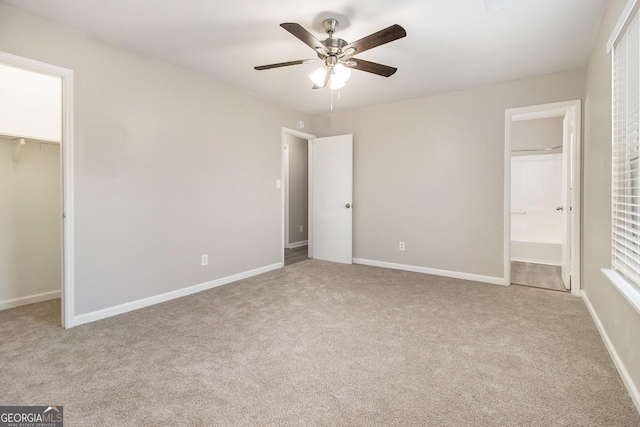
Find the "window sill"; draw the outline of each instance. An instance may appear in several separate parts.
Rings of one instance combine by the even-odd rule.
[[[640,315],[640,290],[635,286],[631,284],[625,279],[616,272],[610,269],[606,269],[602,268],[601,270],[603,273],[615,287],[635,309]]]

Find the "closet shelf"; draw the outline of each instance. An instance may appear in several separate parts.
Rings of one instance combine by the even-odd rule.
[[[27,141],[56,145],[60,145],[60,142],[51,140],[33,138],[4,134],[0,134],[0,138],[5,139],[13,143],[14,144],[13,151],[13,160],[14,164],[18,165],[20,158],[20,153],[24,145],[26,145]]]
[[[7,139],[11,141],[15,141],[17,139],[22,139],[26,141],[36,142],[43,143],[59,145],[60,141],[50,139],[38,138],[21,135],[9,134],[0,132],[0,138]]]

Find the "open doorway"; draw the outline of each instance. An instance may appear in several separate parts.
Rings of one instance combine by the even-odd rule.
[[[278,188],[285,182],[282,193],[282,265],[285,266],[285,251],[292,246],[304,247],[305,241],[294,242],[295,237],[291,239],[291,234],[301,233],[299,224],[290,220],[287,206],[290,196],[288,183],[290,149],[286,147],[293,141],[288,136],[300,137],[302,144],[307,143],[307,180],[308,184],[307,201],[307,248],[306,257],[352,265],[353,256],[353,135],[349,134],[318,138],[312,135],[283,128],[282,139],[282,181],[278,179]],[[302,256],[304,261],[304,248]]]
[[[518,284],[557,290],[569,290],[577,296],[580,288],[579,267],[580,260],[579,219],[580,100],[562,103],[548,104],[506,110],[505,141],[505,275],[508,284]]]
[[[283,198],[284,223],[283,228],[283,265],[289,265],[310,258],[309,242],[310,232],[309,211],[310,207],[309,192],[309,141],[315,137],[311,135],[289,129],[283,128],[282,138]]]
[[[563,191],[563,156],[564,152],[563,133],[563,117],[549,117],[545,118],[513,121],[511,132],[511,283],[555,290],[568,290],[570,284],[564,281],[562,277],[564,224]]]
[[[73,306],[73,255],[72,128],[72,71],[62,68],[6,53],[0,51],[0,70],[3,74],[0,107],[3,119],[0,127],[0,160],[3,164],[1,193],[4,207],[0,216],[0,228],[4,237],[0,246],[0,271],[0,309],[7,309],[60,298],[60,321],[63,327],[72,327],[74,323]]]

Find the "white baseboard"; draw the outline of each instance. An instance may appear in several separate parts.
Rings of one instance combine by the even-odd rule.
[[[640,413],[640,392],[634,383],[618,354],[611,341],[585,291],[581,290],[581,295],[594,322],[612,359],[617,370],[638,412]]]
[[[498,285],[509,285],[504,278],[479,275],[444,270],[408,265],[372,260],[356,258],[352,258],[355,264],[359,264],[386,268],[434,275],[453,278],[480,282]]]
[[[13,299],[2,301],[0,301],[0,311],[25,305],[61,298],[61,290],[53,291]]]
[[[224,285],[240,280],[262,274],[283,267],[282,262],[244,272],[203,283],[135,301],[104,309],[89,313],[78,315],[75,318],[74,326],[75,326],[103,319],[171,300],[189,295]]]
[[[289,249],[298,248],[298,247],[307,246],[308,244],[308,240],[303,240],[305,241],[301,241],[292,243],[291,242],[288,246]]]

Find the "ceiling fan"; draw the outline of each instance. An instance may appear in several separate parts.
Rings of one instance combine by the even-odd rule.
[[[356,58],[353,56],[373,48],[396,40],[406,36],[406,31],[401,26],[396,24],[372,34],[352,43],[348,43],[342,39],[333,37],[339,22],[335,19],[325,19],[322,23],[324,29],[329,37],[321,42],[299,24],[295,23],[284,23],[279,25],[314,50],[324,65],[309,76],[314,83],[313,89],[319,89],[330,85],[331,90],[343,87],[350,74],[350,69],[355,69],[386,77],[393,75],[397,70],[397,68]],[[257,70],[264,70],[288,66],[312,63],[317,59],[306,59],[259,66],[253,68]]]

